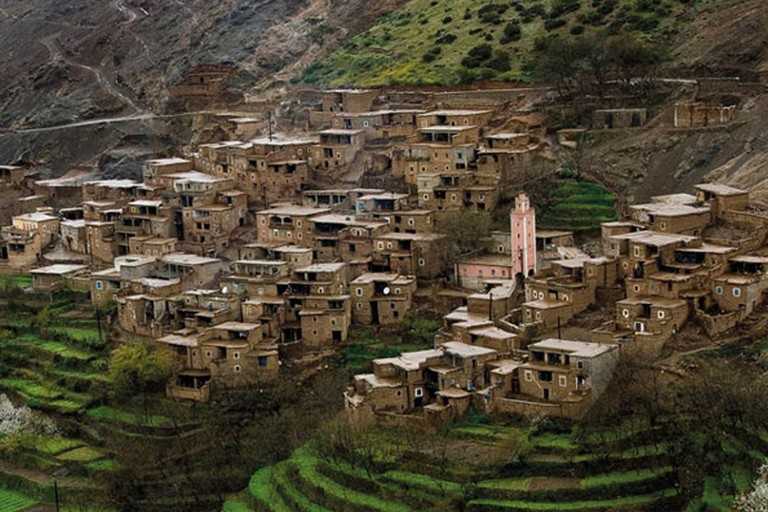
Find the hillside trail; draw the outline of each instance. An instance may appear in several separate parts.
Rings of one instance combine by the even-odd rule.
[[[49,53],[49,63],[52,65],[60,60],[70,65],[87,71],[93,74],[96,78],[98,83],[111,95],[119,99],[139,114],[146,111],[137,105],[127,96],[120,91],[117,87],[100,69],[84,64],[78,62],[65,56],[59,45],[57,40],[59,33],[56,33],[37,40],[39,43],[45,46]]]

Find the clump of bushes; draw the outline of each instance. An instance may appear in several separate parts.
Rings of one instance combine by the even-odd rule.
[[[503,36],[500,40],[501,44],[507,44],[514,41],[518,41],[522,38],[522,33],[519,19],[516,19],[509,23],[505,27]]]

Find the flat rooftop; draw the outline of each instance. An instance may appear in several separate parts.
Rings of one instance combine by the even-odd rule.
[[[44,213],[37,212],[35,213],[31,213],[14,216],[12,220],[19,220],[33,222],[43,222],[57,220],[57,217]]]
[[[565,340],[552,338],[528,345],[528,350],[552,350],[560,352],[564,352],[577,357],[592,358],[617,349],[619,345],[613,344],[603,344],[590,342]]]
[[[38,275],[62,275],[82,271],[89,269],[87,265],[56,264],[54,265],[48,266],[32,270],[30,273]]]
[[[725,196],[742,195],[750,193],[744,190],[739,189],[722,184],[710,183],[712,184],[703,184],[695,185],[695,189],[719,195]]]
[[[305,216],[322,214],[331,212],[330,208],[317,208],[300,205],[282,205],[270,209],[257,212],[257,215],[300,215]]]
[[[204,257],[192,254],[182,253],[170,253],[172,254],[165,255],[161,257],[161,261],[167,264],[188,265],[201,265],[217,263],[221,261],[221,260],[213,258]]]
[[[317,263],[306,267],[298,268],[293,271],[296,273],[317,273],[336,272],[344,268],[347,265],[344,263]]]

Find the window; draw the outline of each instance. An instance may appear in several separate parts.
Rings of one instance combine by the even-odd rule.
[[[734,287],[733,292],[734,297],[739,297],[741,293],[740,288],[735,288]]]
[[[361,302],[357,302],[356,305],[356,309],[361,310],[363,307],[363,303]]]
[[[658,311],[657,313],[657,317],[660,319],[664,319],[665,317],[665,312],[663,311]]]
[[[723,287],[721,286],[717,286],[716,289],[715,288],[717,294],[722,295],[723,293]]]
[[[415,223],[414,219],[410,218],[412,219],[408,219],[408,225],[411,226],[415,225]]]
[[[240,356],[239,352],[234,352],[233,354],[233,358],[235,359],[239,359],[240,357]]]
[[[415,397],[423,397],[423,388],[415,388],[415,389],[414,393]]]
[[[267,364],[267,357],[265,356],[260,356],[258,360],[259,367],[260,366],[266,366]]]
[[[102,290],[103,288],[103,282],[101,281],[97,281],[96,284],[96,289],[98,290]]]
[[[363,294],[363,289],[361,288],[356,288],[356,290],[355,292],[357,296],[362,296]]]
[[[529,382],[531,382],[533,379],[532,371],[528,370],[526,370],[525,373],[525,380]]]
[[[504,247],[503,245],[499,245],[497,248],[497,249],[499,253],[503,253],[504,251]]]
[[[625,318],[629,318],[630,314],[630,311],[628,309],[624,309],[622,312],[622,316]]]
[[[399,295],[401,294],[401,290],[400,288],[396,288],[395,291],[395,295]]]
[[[322,287],[318,287],[317,292],[319,294],[323,294],[324,292],[324,288]]]
[[[426,263],[424,259],[419,259],[418,261],[418,265],[424,267]]]
[[[566,376],[562,375],[558,379],[560,387],[565,387],[567,384],[567,380]]]
[[[580,369],[580,370],[584,368],[584,362],[582,361],[578,361],[577,364],[578,369]]]
[[[235,367],[234,365],[234,369],[235,373],[240,373],[241,371],[241,367],[240,365],[236,365]]]

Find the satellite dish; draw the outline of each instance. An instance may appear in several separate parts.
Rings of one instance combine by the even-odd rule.
[[[390,288],[389,287],[385,287],[383,290],[383,294],[385,295],[389,295],[391,292]]]
[[[223,287],[222,292],[223,294],[227,294],[228,292],[228,287]]]

